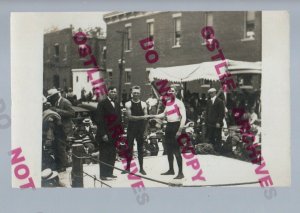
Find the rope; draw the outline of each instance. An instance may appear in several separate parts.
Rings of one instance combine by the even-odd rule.
[[[136,176],[137,177],[143,178],[148,180],[162,184],[170,186],[173,186],[174,184],[162,181],[147,177],[136,174],[119,168],[106,163],[99,160],[90,156],[88,157],[86,157],[92,159],[100,163],[115,169],[129,174],[132,175]],[[77,158],[79,156],[76,156],[76,155],[72,153],[73,156]]]
[[[212,187],[227,186],[231,186],[240,185],[255,184],[260,182],[258,181],[251,181],[253,182],[248,182],[236,183],[220,184],[203,185],[181,185],[181,187]]]
[[[215,187],[230,186],[241,185],[254,184],[259,183],[258,181],[246,182],[236,183],[220,184],[202,185],[183,185],[180,183],[169,183],[162,181],[147,177],[143,176],[130,172],[127,171],[113,166],[109,164],[103,162],[97,159],[95,159],[91,157],[88,157],[97,161],[99,161],[98,162],[111,167],[120,171],[124,171],[129,174],[142,178],[155,182],[159,183],[173,187]],[[73,155],[76,157],[78,156]]]
[[[83,175],[84,174],[86,175],[82,177],[88,176],[94,179],[94,181],[97,181],[101,183],[101,187],[102,185],[102,184],[107,186],[111,188],[112,188],[111,186],[96,178],[96,176],[93,176],[83,171]],[[79,159],[87,159],[91,157],[82,157],[76,156],[76,155],[72,153],[73,156]],[[71,175],[71,174],[76,177],[81,177],[79,176],[74,174],[73,171],[69,174]],[[68,155],[70,156],[69,153]],[[95,187],[95,184],[94,185]]]
[[[111,186],[96,178],[96,176],[93,176],[83,171],[83,173],[90,177],[94,179],[94,181],[97,181],[104,185],[109,186],[107,187],[112,188],[112,186]]]
[[[127,171],[111,165],[101,161],[100,160],[93,157],[91,155],[83,157],[80,157],[72,153],[73,156],[80,159],[92,159],[98,162],[110,167],[118,170],[125,173],[133,175],[137,177],[138,177],[162,184],[173,187],[217,187],[228,186],[243,185],[260,183],[257,181],[248,182],[236,183],[220,184],[202,185],[183,185],[180,183],[170,183],[162,181],[147,177],[143,176],[130,172]],[[82,173],[84,173],[88,176],[107,186],[111,188],[112,188],[111,186],[101,181],[95,177],[92,176],[85,172]]]

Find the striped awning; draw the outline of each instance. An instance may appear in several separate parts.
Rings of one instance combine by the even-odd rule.
[[[155,80],[167,80],[171,82],[188,82],[203,79],[216,81],[220,79],[216,71],[215,66],[222,61],[213,61],[211,62],[205,62],[197,64],[183,65],[181,66],[163,67],[154,68],[150,70],[149,79],[151,82]],[[234,74],[242,74],[240,73],[248,74],[246,73],[253,74],[261,74],[261,62],[254,62],[236,61],[227,59],[228,71]]]

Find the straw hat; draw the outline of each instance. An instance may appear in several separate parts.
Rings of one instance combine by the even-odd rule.
[[[47,91],[48,93],[47,99],[48,98],[56,94],[60,93],[60,91],[55,88],[51,89],[50,89]]]
[[[210,88],[208,91],[208,93],[216,92],[217,90],[214,88]]]
[[[54,178],[58,176],[58,173],[55,171],[53,171],[49,168],[48,168],[42,171],[42,179],[45,180],[49,180]]]

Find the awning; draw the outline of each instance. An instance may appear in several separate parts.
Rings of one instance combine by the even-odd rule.
[[[203,79],[209,80],[213,80],[215,81],[220,79],[216,72],[215,65],[219,64],[222,61],[213,61],[211,62],[205,62],[197,64],[193,64],[180,66],[164,67],[160,67],[150,70],[149,79],[152,83],[155,79],[163,80],[167,80],[171,82],[186,82]],[[248,62],[242,61],[226,60],[228,65],[228,71],[234,74],[242,74],[240,73],[248,74],[246,73],[253,74],[261,74],[261,62]]]

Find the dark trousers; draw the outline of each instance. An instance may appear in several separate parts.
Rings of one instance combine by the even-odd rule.
[[[144,126],[140,126],[134,125],[136,126],[132,126],[127,129],[127,134],[128,148],[127,165],[126,169],[129,170],[130,170],[130,164],[133,157],[133,148],[135,138],[137,142],[138,157],[139,165],[140,165],[140,169],[143,169],[143,154],[144,150],[143,149],[144,143],[144,139],[143,134],[144,136],[144,131],[145,127]]]
[[[66,140],[67,137],[65,132],[62,129],[62,127],[56,127],[54,132],[55,136],[55,140],[54,147],[55,155],[56,169],[59,170],[67,167],[67,154],[66,149],[67,145]]]
[[[174,168],[173,166],[174,156],[172,155],[175,155],[177,162],[179,170],[179,173],[182,173],[182,158],[180,150],[180,147],[176,139],[176,134],[180,126],[180,122],[168,122],[166,127],[165,136],[165,145],[167,153],[169,165],[169,170],[172,170],[173,172]]]
[[[212,125],[208,125],[210,126],[207,126],[207,136],[209,143],[211,143],[213,146],[215,150],[215,151],[219,152],[220,151],[221,143],[221,134],[222,128],[217,128],[212,126]]]
[[[100,176],[104,177],[108,177],[112,175],[113,175],[113,169],[115,168],[111,167],[114,166],[116,157],[116,150],[113,142],[111,141],[105,142],[101,141],[99,145],[100,158],[99,160],[101,161],[99,164],[100,168]],[[106,165],[101,162],[105,162],[104,163],[111,165],[111,166]]]

